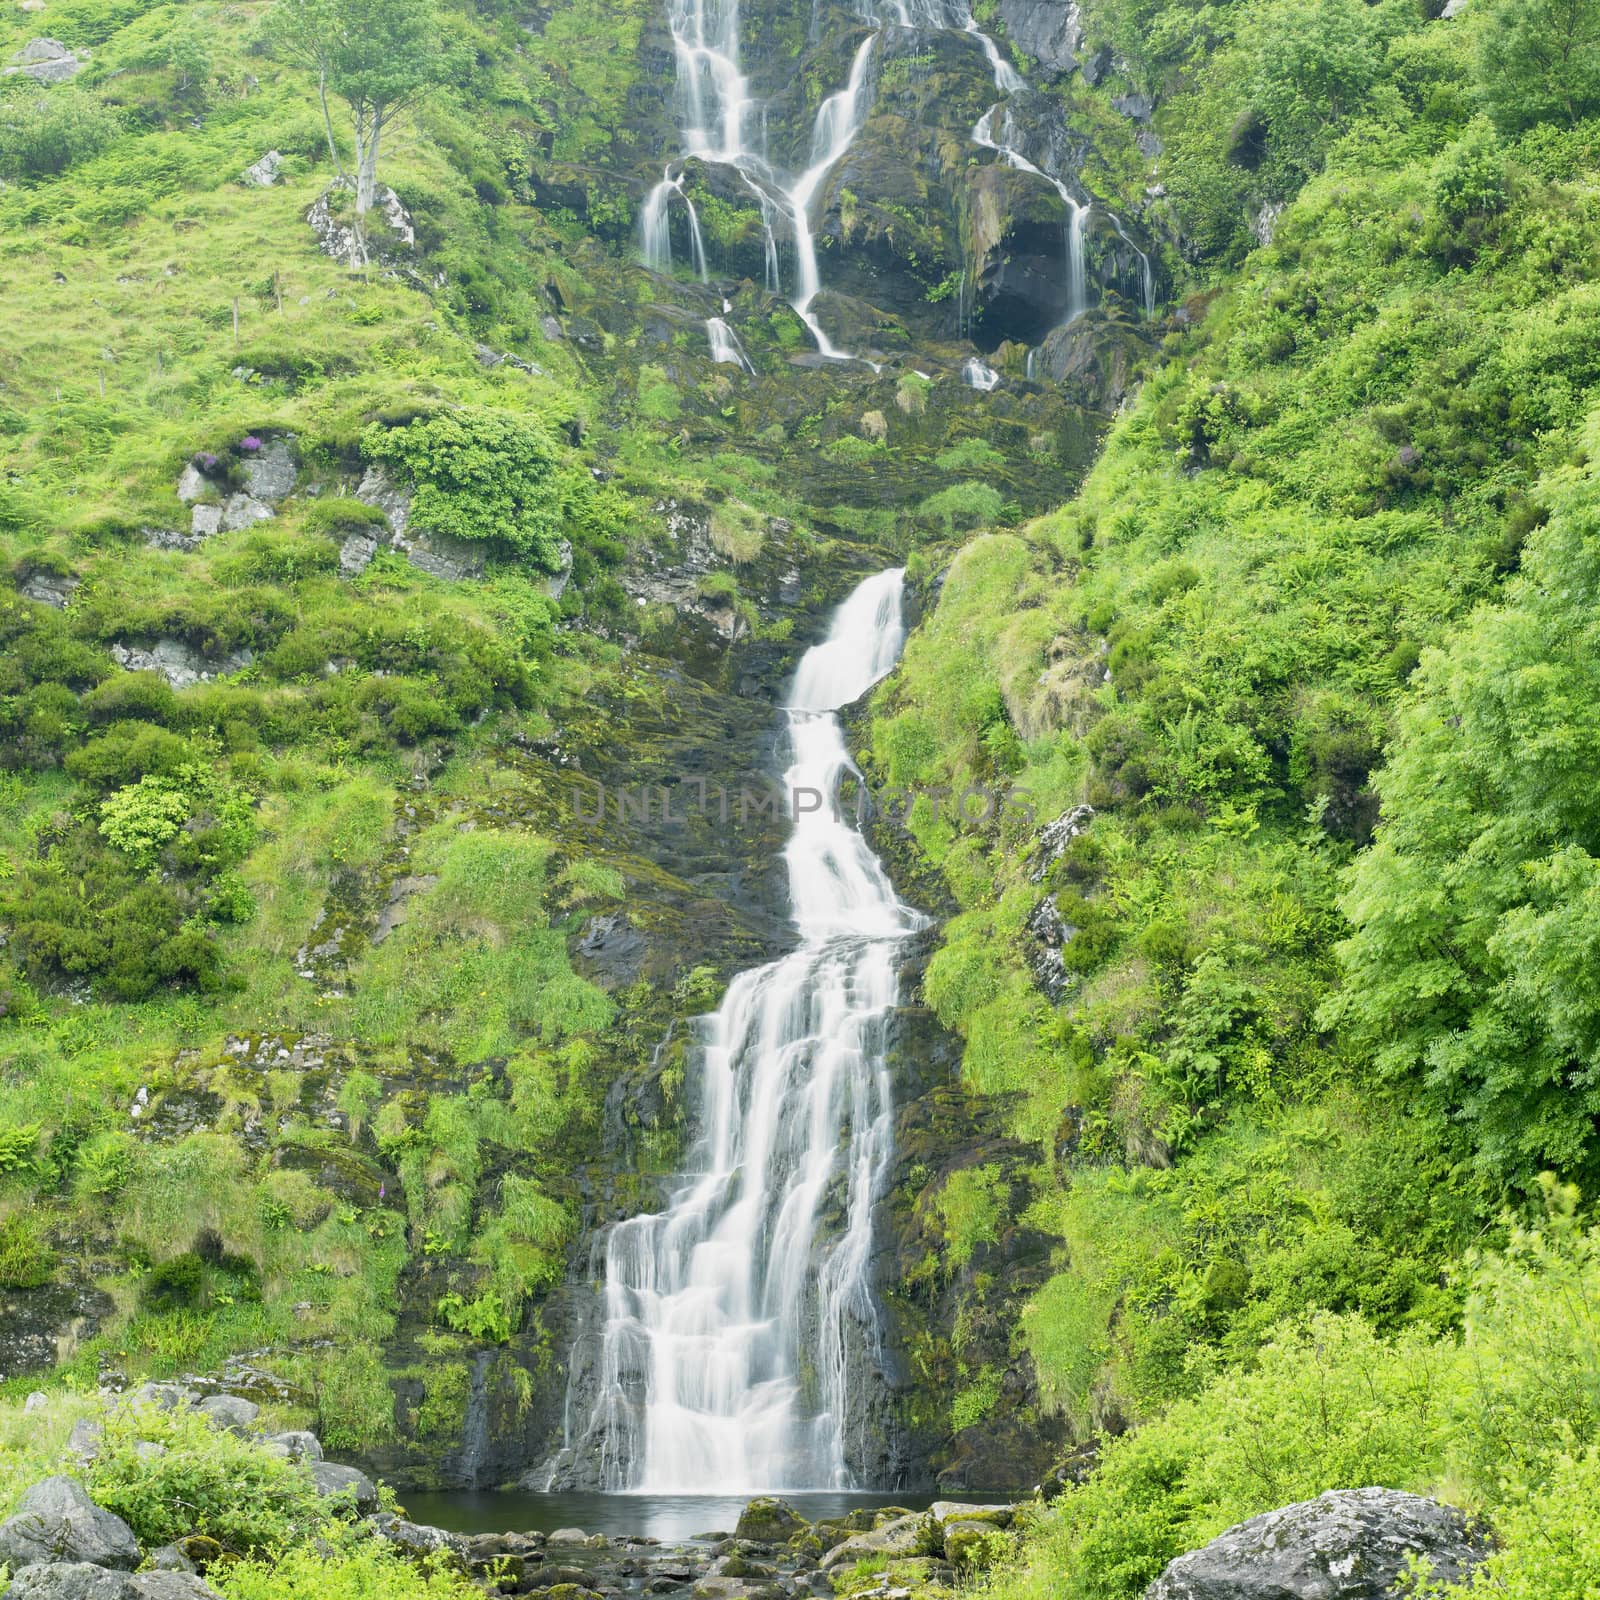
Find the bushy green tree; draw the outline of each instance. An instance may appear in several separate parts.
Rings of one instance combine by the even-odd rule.
[[[1523,573],[1503,604],[1480,610],[1445,649],[1425,653],[1387,768],[1377,779],[1383,818],[1375,846],[1350,870],[1344,907],[1355,932],[1341,948],[1346,978],[1342,994],[1324,1009],[1324,1021],[1346,1018],[1375,1049],[1379,1066],[1393,1078],[1419,1077],[1434,1105],[1465,1126],[1487,1180],[1524,1179],[1545,1165],[1573,1172],[1593,1161],[1595,1119],[1600,1110],[1600,849],[1600,727],[1594,716],[1600,685],[1600,467],[1565,468],[1546,483],[1550,520],[1527,543]],[[1599,422],[1589,432],[1591,458],[1600,454]]]
[[[1249,83],[1251,102],[1267,121],[1272,146],[1279,159],[1300,172],[1318,168],[1330,138],[1358,108],[1377,79],[1382,61],[1382,12],[1357,0],[1282,0],[1265,10],[1251,32],[1255,60]]]
[[[57,85],[45,94],[30,82],[23,88],[12,88],[0,101],[0,176],[12,179],[31,179],[52,176],[98,153],[115,137],[121,126],[117,117],[98,97],[73,85]]]
[[[1549,120],[1573,124],[1600,111],[1600,0],[1495,0],[1480,21],[1478,72],[1480,93],[1488,110],[1502,130],[1517,131]]]
[[[445,68],[440,19],[434,0],[279,0],[271,21],[271,34],[284,52],[304,62],[316,74],[330,154],[341,177],[345,176],[334,134],[328,98],[330,92],[347,103],[356,153],[355,204],[358,217],[370,210],[375,196],[377,167],[382,136],[399,115],[442,78]]]

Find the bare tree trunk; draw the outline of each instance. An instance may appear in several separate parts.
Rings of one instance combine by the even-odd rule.
[[[364,129],[358,135],[358,161],[356,179],[356,212],[359,217],[369,211],[374,203],[376,190],[376,173],[381,135],[384,121],[383,107],[374,107],[370,113]]]
[[[326,71],[322,69],[319,73],[319,98],[324,119],[325,129],[330,155],[339,178],[345,181],[346,175],[337,149],[327,97]]]

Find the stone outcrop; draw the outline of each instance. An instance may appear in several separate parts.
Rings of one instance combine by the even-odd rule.
[[[22,74],[42,84],[51,84],[66,81],[76,75],[82,68],[83,59],[59,41],[45,36],[28,41],[12,58],[14,64],[5,69],[5,75]]]
[[[393,190],[383,185],[377,187],[374,206],[360,231],[335,204],[342,201],[353,215],[353,200],[347,190],[335,185],[321,195],[308,210],[306,218],[323,252],[355,271],[370,262],[382,264],[399,259],[402,251],[409,253],[415,247],[415,230],[409,213]]]
[[[147,645],[114,642],[109,646],[111,656],[127,671],[158,671],[174,689],[183,689],[243,670],[253,662],[253,651],[243,649],[215,659],[205,657],[181,640],[161,639]]]
[[[258,160],[245,168],[241,175],[241,181],[253,187],[266,188],[276,184],[280,176],[283,158],[278,150],[270,150]]]
[[[1399,1576],[1415,1558],[1427,1561],[1436,1581],[1453,1584],[1466,1576],[1488,1553],[1487,1541],[1459,1510],[1413,1494],[1374,1487],[1336,1491],[1258,1516],[1229,1530],[1201,1549],[1175,1559],[1146,1592],[1146,1600],[1395,1600]]]
[[[100,1568],[131,1570],[142,1559],[138,1542],[125,1521],[95,1504],[82,1484],[70,1477],[58,1476],[43,1480],[24,1492],[13,1515],[0,1524],[0,1563],[14,1571],[42,1563],[84,1563]]]
[[[1083,39],[1082,12],[1077,0],[1001,0],[1000,13],[1008,37],[1015,47],[1034,59],[1044,71],[1055,77],[1065,76],[1077,68]]]

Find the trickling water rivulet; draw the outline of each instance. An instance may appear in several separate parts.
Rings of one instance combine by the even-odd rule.
[[[877,1349],[878,1313],[869,1276],[874,1212],[891,1159],[893,1106],[884,1050],[904,941],[924,920],[900,900],[867,843],[831,803],[841,777],[854,770],[836,714],[894,667],[903,641],[900,570],[864,581],[838,611],[826,640],[805,653],[785,705],[793,828],[785,856],[798,948],[783,958],[734,979],[718,1012],[700,1022],[699,1134],[689,1172],[662,1212],[617,1223],[605,1238],[605,1323],[594,1391],[581,1416],[569,1415],[567,1447],[552,1479],[593,1478],[599,1488],[689,1493],[851,1487],[850,1399],[851,1347]]]

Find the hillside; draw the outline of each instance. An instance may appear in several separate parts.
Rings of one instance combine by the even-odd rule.
[[[620,1486],[601,1349],[622,1221],[668,1215],[706,1148],[715,1029],[766,965],[806,951],[788,821],[770,803],[796,706],[841,715],[871,847],[909,909],[882,1023],[824,1018],[815,1035],[881,1056],[890,1109],[864,1178],[859,1086],[813,1144],[851,1155],[814,1182],[800,1268],[831,1284],[837,1240],[862,1239],[858,1295],[799,1301],[798,1403],[833,1424],[844,1482],[888,1489],[1063,1491],[988,1555],[996,1592],[1138,1597],[1170,1560],[1256,1512],[1367,1482],[1438,1495],[1494,1522],[1505,1544],[1473,1591],[1582,1596],[1600,1564],[1581,1506],[1596,1473],[1594,1290],[1600,990],[1592,977],[1595,851],[1591,582],[1600,487],[1600,11],[1591,0],[1113,0],[717,7],[583,0],[545,9],[400,0],[21,0],[0,32],[0,577],[0,1416],[41,1390],[63,1435],[79,1396],[160,1378],[273,1374],[273,1415],[406,1491]],[[870,575],[904,567],[905,644],[836,700],[791,700],[806,651],[840,644],[840,606]],[[0,1512],[49,1453],[0,1431]],[[360,116],[394,95],[365,212]]]

